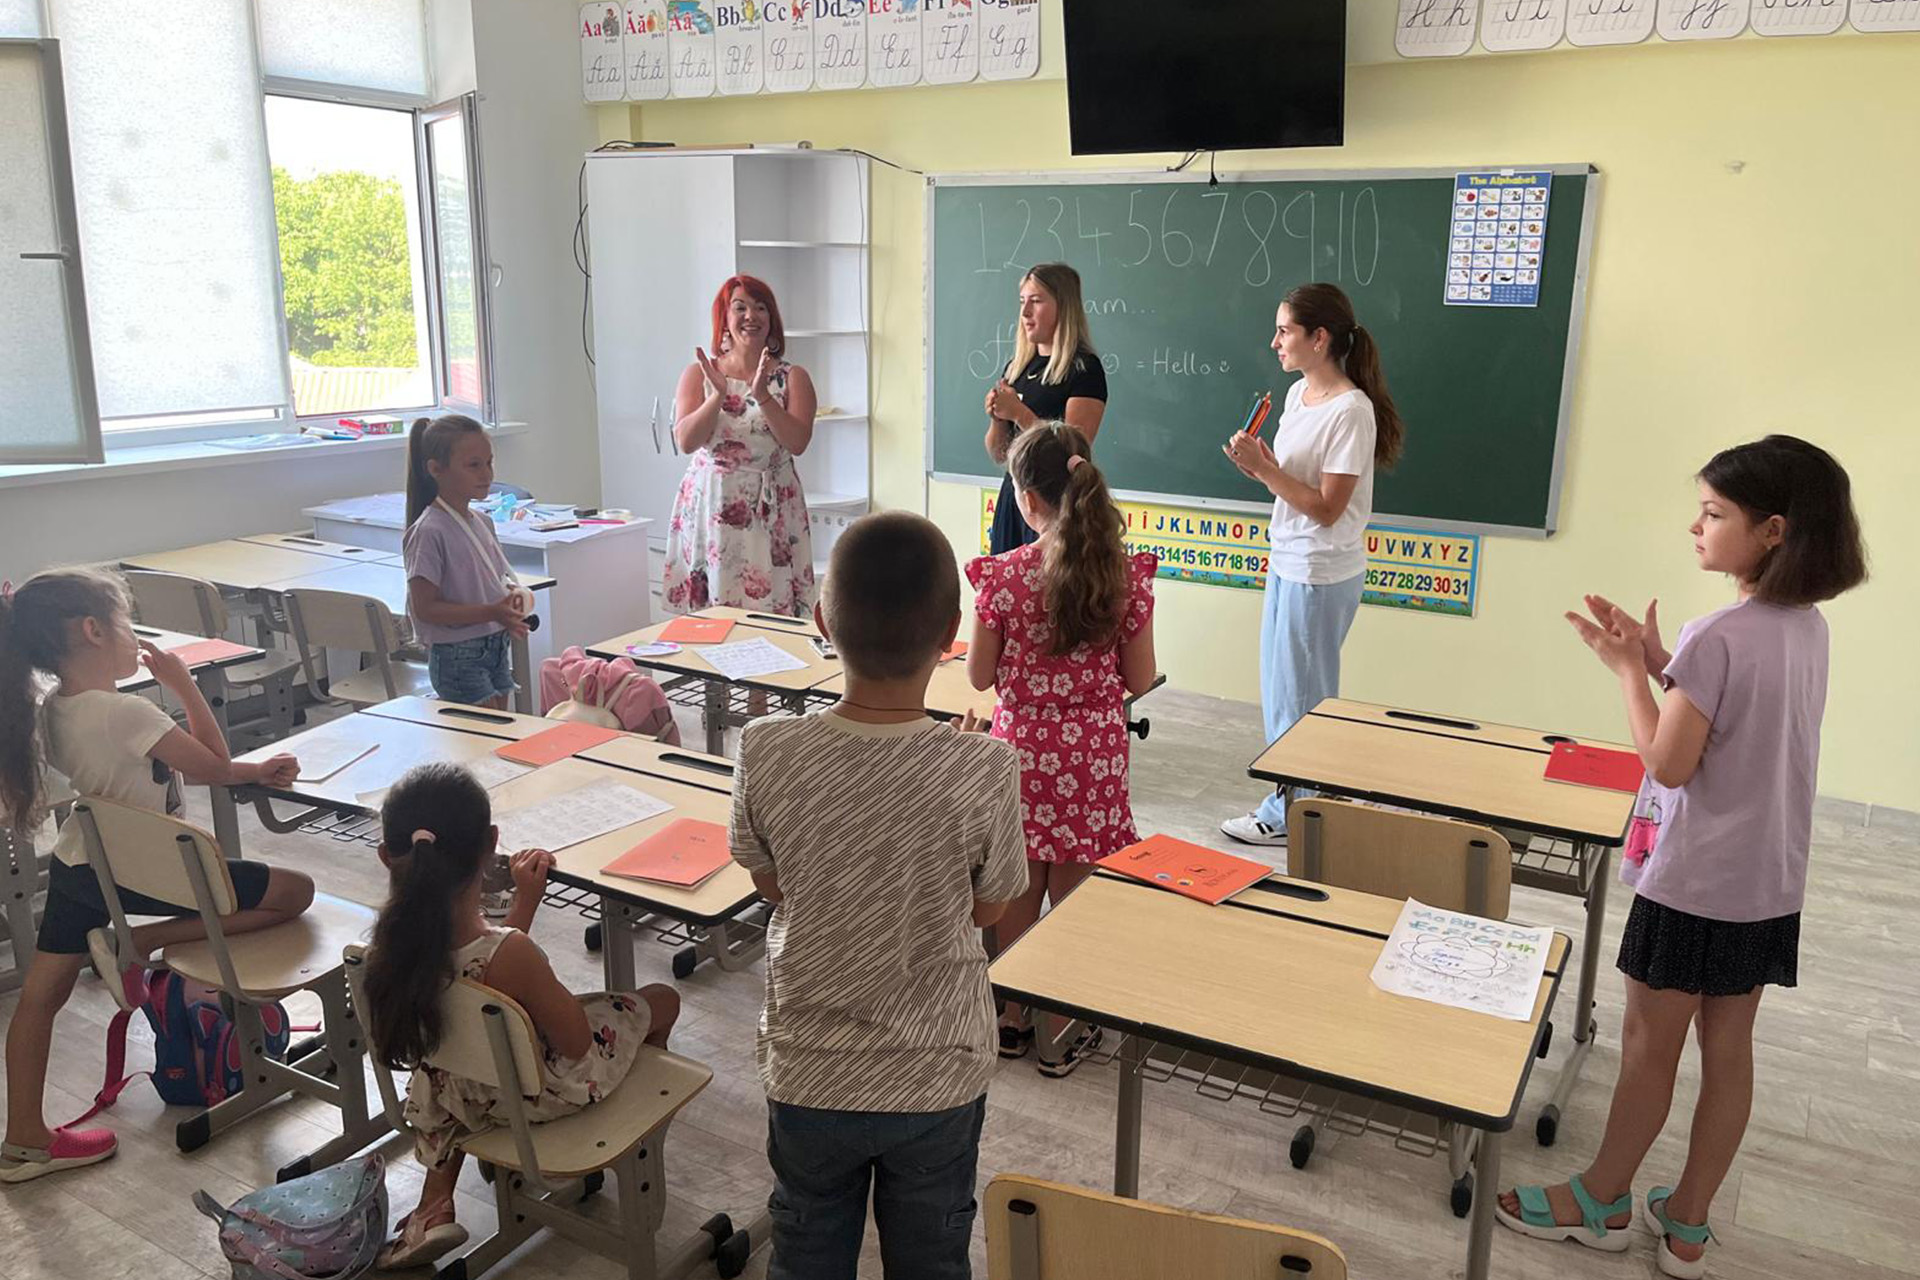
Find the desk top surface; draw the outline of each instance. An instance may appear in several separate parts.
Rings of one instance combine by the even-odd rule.
[[[248,591],[264,589],[271,582],[310,575],[340,568],[342,560],[310,550],[232,539],[168,551],[123,556],[121,563],[131,568],[181,574],[205,579],[219,586]]]
[[[1611,846],[1623,844],[1634,800],[1631,794],[1546,780],[1543,772],[1555,736],[1533,730],[1440,717],[1330,698],[1296,723],[1248,768],[1252,776],[1276,782],[1306,785],[1333,792]],[[1568,738],[1589,745],[1625,750],[1620,744]]]
[[[205,642],[206,637],[146,626],[142,624],[134,624],[133,629],[137,639],[153,644],[165,651]],[[208,668],[226,668],[255,660],[264,656],[265,651],[256,647],[246,646],[239,651],[224,657],[192,663],[189,668],[193,673]],[[121,692],[136,692],[155,686],[158,682],[143,665],[136,673],[116,682],[116,689]]]
[[[776,618],[771,622],[756,620],[744,610],[709,609],[695,616],[734,618],[736,624],[723,643],[731,644],[763,639],[804,664],[801,668],[728,682],[747,688],[787,694],[809,691],[841,673],[839,660],[823,656],[812,641],[819,636],[811,622]],[[592,644],[585,649],[590,655],[603,658],[627,657],[641,667],[674,674],[724,680],[724,675],[701,655],[705,645],[687,645],[668,655],[642,656],[629,652],[629,647],[655,643],[675,620],[671,618],[644,628]]]
[[[1556,932],[1531,1021],[1512,1021],[1386,993],[1369,976],[1402,905],[1394,900],[1276,877],[1217,908],[1104,872],[1087,881],[993,962],[991,977],[1000,993],[1127,1032],[1496,1130],[1511,1128],[1567,954],[1568,939]]]

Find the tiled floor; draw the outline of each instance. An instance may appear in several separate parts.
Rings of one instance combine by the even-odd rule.
[[[1913,815],[1825,802],[1819,811],[1799,989],[1769,993],[1758,1021],[1758,1084],[1753,1126],[1715,1210],[1713,1274],[1725,1280],[1920,1276],[1920,1248],[1899,1218],[1911,1214],[1920,1134],[1920,1029],[1913,1012],[1920,982],[1909,940],[1920,912],[1920,822]],[[1198,1095],[1190,1085],[1147,1084],[1141,1186],[1149,1199],[1310,1228],[1341,1244],[1358,1276],[1415,1280],[1459,1271],[1466,1229],[1447,1212],[1445,1158],[1408,1156],[1384,1138],[1324,1135],[1308,1170],[1291,1169],[1285,1147],[1296,1122]],[[289,1102],[186,1157],[174,1150],[171,1115],[144,1086],[131,1087],[112,1115],[122,1153],[103,1166],[0,1191],[0,1280],[160,1280],[229,1274],[210,1223],[192,1211],[186,1193],[200,1187],[224,1201],[270,1181],[277,1165],[325,1139],[326,1112],[314,1103]],[[705,968],[679,986],[686,1006],[674,1048],[711,1064],[716,1079],[675,1125],[667,1153],[671,1198],[666,1234],[683,1235],[717,1209],[744,1220],[767,1195],[763,1103],[751,1056],[761,977],[759,968],[732,975]],[[1258,713],[1249,706],[1163,690],[1143,704],[1153,731],[1135,750],[1133,787],[1140,828],[1222,845],[1213,824],[1259,796],[1243,769],[1259,746]],[[1015,1171],[1098,1187],[1111,1180],[1113,1072],[1090,1066],[1066,1081],[1045,1081],[1026,1063],[1003,1064],[991,1089],[980,1174]],[[1597,1143],[1617,1062],[1620,985],[1609,973],[1599,984],[1601,1038],[1551,1151],[1518,1131],[1507,1147],[1508,1179],[1544,1180],[1578,1168]],[[87,980],[57,1027],[48,1111],[57,1118],[80,1111],[98,1084],[110,1001]],[[372,903],[383,893],[378,867],[365,847],[268,833],[249,814],[243,819],[248,853],[307,868],[326,890]],[[1653,1274],[1652,1239],[1640,1233],[1625,1257],[1536,1244],[1496,1232],[1495,1276],[1617,1277]],[[565,1241],[537,1239],[499,1275],[592,1280],[625,1272]],[[599,961],[581,947],[580,919],[553,911],[535,926],[561,975],[583,991],[599,984]],[[1641,1181],[1670,1180],[1679,1166],[1697,1073],[1689,1058],[1673,1114]],[[1515,915],[1575,932],[1581,919],[1576,900],[1516,889]],[[460,1214],[479,1234],[493,1215],[487,1189],[469,1171]],[[397,1207],[412,1203],[419,1171],[395,1142],[390,1187]],[[647,947],[638,958],[642,981],[670,981],[667,947]],[[1560,1036],[1534,1080],[1536,1100],[1567,1047]],[[1609,957],[1624,913],[1617,892],[1607,928]],[[871,1241],[863,1275],[881,1275]],[[0,1022],[10,1016],[15,997],[0,997]],[[746,1274],[764,1275],[764,1252]]]

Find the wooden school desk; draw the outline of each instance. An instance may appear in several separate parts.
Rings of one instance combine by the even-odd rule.
[[[1586,911],[1574,1022],[1574,1048],[1536,1122],[1536,1136],[1543,1146],[1554,1143],[1561,1112],[1578,1080],[1596,1032],[1593,1004],[1612,850],[1623,845],[1635,798],[1624,793],[1545,780],[1544,767],[1553,742],[1572,741],[1620,751],[1631,747],[1334,698],[1325,700],[1264,751],[1248,769],[1252,776],[1291,788],[1307,788],[1462,818],[1557,841],[1570,842],[1570,855],[1528,845],[1514,848],[1513,882],[1584,898]]]
[[[1488,1268],[1502,1136],[1512,1126],[1563,970],[1569,940],[1556,932],[1531,1020],[1512,1021],[1386,993],[1373,985],[1370,974],[1403,903],[1274,875],[1217,908],[1104,871],[1095,874],[1000,955],[990,970],[995,995],[1089,1022],[1126,1037],[1120,1047],[1114,1191],[1130,1197],[1138,1192],[1142,1068],[1154,1046],[1195,1052],[1222,1063],[1318,1084],[1479,1131],[1467,1267],[1467,1280],[1485,1280]]]
[[[688,817],[725,824],[730,816],[732,765],[629,734],[595,749],[598,760],[583,755],[551,764],[492,789],[496,814],[596,781],[622,782],[675,806],[665,814],[557,852],[549,900],[598,911],[606,933],[602,953],[609,990],[631,990],[634,982],[634,946],[650,916],[672,922],[659,931],[664,940],[689,944],[674,960],[676,976],[685,977],[702,958],[730,970],[746,966],[764,950],[764,931],[735,922],[759,898],[746,871],[731,863],[694,889],[652,884],[601,874],[604,864],[677,818]],[[491,755],[504,742],[525,738],[559,722],[408,697],[344,717],[240,758],[254,761],[285,750],[298,755],[303,742],[323,737],[378,745],[378,749],[320,782],[297,782],[288,788],[215,788],[215,827],[224,847],[239,848],[235,799],[252,799],[265,825],[283,832],[307,827],[327,813],[345,820],[325,825],[343,838],[376,844],[379,795],[413,765],[435,761],[469,763]],[[269,806],[274,798],[309,805],[308,811],[283,820]]]

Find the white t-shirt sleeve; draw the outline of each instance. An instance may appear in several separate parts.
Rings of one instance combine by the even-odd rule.
[[[178,727],[167,712],[144,698],[129,693],[119,697],[109,712],[108,725],[110,740],[124,745],[131,755],[144,756],[169,732]]]
[[[1321,467],[1323,474],[1364,475],[1372,462],[1376,437],[1376,428],[1372,406],[1363,395],[1350,397],[1327,428],[1325,453]]]

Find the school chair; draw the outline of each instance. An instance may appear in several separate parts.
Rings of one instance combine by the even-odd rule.
[[[1294,801],[1288,810],[1289,872],[1298,878],[1390,898],[1413,899],[1438,908],[1494,919],[1507,919],[1510,907],[1512,854],[1509,840],[1487,826],[1318,796]],[[1469,1167],[1478,1132],[1454,1124],[1448,1141],[1452,1186],[1449,1203],[1457,1217],[1465,1217],[1472,1204],[1473,1178]],[[1295,1132],[1289,1154],[1295,1168],[1304,1168],[1314,1147],[1316,1126],[1310,1122]]]
[[[0,938],[9,944],[12,958],[6,969],[0,969],[0,995],[18,989],[37,953],[37,934],[42,912],[36,908],[36,899],[47,887],[51,853],[38,851],[32,833],[18,831],[0,815],[0,898],[4,898],[4,912],[0,914]],[[77,797],[63,776],[50,767],[43,770],[46,804],[57,825],[65,822]]]
[[[289,623],[309,690],[315,698],[364,708],[404,696],[433,697],[426,663],[399,657],[402,642],[400,626],[384,602],[369,595],[318,589],[292,589],[283,596]],[[324,694],[316,660],[316,651],[345,650],[372,657],[372,665],[352,674],[328,678]]]
[[[458,977],[443,996],[441,1041],[426,1063],[497,1090],[506,1114],[506,1124],[460,1140],[460,1150],[478,1160],[494,1188],[499,1228],[437,1274],[444,1280],[476,1280],[522,1246],[542,1227],[624,1265],[631,1280],[681,1277],[714,1258],[722,1276],[738,1276],[753,1247],[747,1232],[735,1232],[727,1215],[717,1215],[684,1243],[662,1255],[654,1243],[667,1203],[663,1145],[671,1120],[712,1080],[711,1068],[665,1050],[642,1044],[627,1077],[605,1098],[572,1115],[545,1122],[529,1121],[524,1100],[537,1097],[544,1086],[543,1051],[529,1014],[510,997],[477,981]],[[616,1176],[617,1225],[607,1225],[573,1207],[600,1189],[609,1170]],[[410,1132],[391,1072],[376,1067],[377,1085],[394,1128]],[[348,946],[344,957],[356,1003],[364,1006],[364,946]]]
[[[1300,1276],[1315,1280],[1345,1280],[1349,1270],[1342,1250],[1324,1237],[1287,1227],[1174,1208],[1012,1174],[1000,1174],[989,1183],[984,1207],[989,1280],[1246,1280]]]
[[[340,957],[344,946],[370,934],[377,914],[371,908],[320,894],[305,913],[292,921],[227,939],[219,922],[237,909],[235,892],[219,846],[212,834],[169,816],[88,795],[75,802],[72,820],[82,824],[89,860],[109,911],[123,968],[131,967],[137,955],[120,895],[123,890],[196,907],[208,937],[164,948],[158,961],[183,978],[215,989],[233,1021],[246,1086],[238,1093],[177,1124],[176,1146],[188,1152],[291,1093],[323,1101],[341,1112],[341,1133],[279,1171],[281,1181],[321,1168],[363,1148],[390,1131],[385,1113],[369,1108],[365,1077],[364,1034],[351,1004]],[[283,1062],[268,1055],[260,1008],[305,991],[318,997],[324,1014],[321,1036],[300,1046]]]
[[[225,638],[230,623],[227,603],[214,583],[187,575],[144,570],[125,570],[121,573],[129,588],[136,619],[149,626],[212,638]],[[257,688],[265,699],[273,740],[278,741],[293,734],[295,723],[293,688],[298,659],[283,652],[268,650],[262,658],[221,669],[226,685],[243,689]]]

